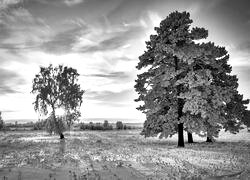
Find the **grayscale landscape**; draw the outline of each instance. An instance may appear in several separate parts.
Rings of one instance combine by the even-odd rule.
[[[0,0],[0,180],[250,180],[250,19],[249,0],[93,0]]]

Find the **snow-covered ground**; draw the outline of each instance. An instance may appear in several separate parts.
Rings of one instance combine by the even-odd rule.
[[[85,131],[67,132],[65,135],[66,139],[61,142],[57,136],[50,136],[46,133],[37,131],[15,132],[0,133],[0,179],[8,176],[8,180],[21,178],[29,180],[35,177],[42,180],[47,179],[69,180],[78,179],[136,179],[204,179],[208,178],[227,179],[250,179],[250,133],[245,128],[235,135],[225,132],[221,132],[219,137],[214,144],[204,143],[205,139],[194,135],[194,144],[186,144],[185,148],[176,148],[177,135],[169,139],[145,138],[139,135],[140,130],[114,131],[105,132],[99,131]]]

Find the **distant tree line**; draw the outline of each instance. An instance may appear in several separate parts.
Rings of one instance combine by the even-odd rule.
[[[34,122],[18,123],[17,121],[14,123],[10,123],[4,124],[3,120],[0,115],[0,130],[14,131],[19,130],[39,130],[48,132],[50,134],[57,134],[57,128],[55,123],[51,116],[45,119],[40,119],[36,122]],[[110,130],[123,130],[136,129],[136,127],[130,126],[125,124],[121,121],[118,121],[114,124],[109,123],[106,119],[103,123],[97,122],[99,123],[88,122],[90,123],[83,123],[75,124],[75,127],[77,127],[81,130],[103,130],[101,131]],[[65,132],[66,130],[70,130],[70,129],[73,125],[74,124],[69,125],[65,119],[67,117],[63,116],[57,116],[56,118],[59,125],[60,129],[61,132]]]
[[[106,120],[105,119],[104,123],[95,123],[91,122],[87,123],[80,123],[80,129],[83,130],[103,130],[101,131],[110,130],[114,130],[114,129],[118,130],[122,130],[133,129],[133,127],[123,124],[121,121],[117,121],[114,127],[112,124],[111,124]]]

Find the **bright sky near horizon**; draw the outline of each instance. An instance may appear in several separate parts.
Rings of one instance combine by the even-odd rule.
[[[38,115],[34,110],[32,103],[35,97],[31,93],[32,81],[40,66],[47,66],[51,63],[55,65],[61,64],[75,68],[80,72],[79,83],[86,92],[83,99],[82,112],[82,118],[124,118],[135,119],[142,123],[146,117],[135,108],[139,105],[133,101],[137,96],[134,87],[137,71],[135,67],[138,62],[138,58],[145,49],[145,42],[154,31],[153,28],[170,13],[176,10],[190,12],[193,26],[203,27],[209,30],[208,40],[214,41],[216,45],[225,46],[230,55],[230,63],[233,68],[233,74],[237,74],[239,81],[239,91],[246,98],[250,98],[250,35],[250,4],[249,0],[169,0],[0,0],[0,110],[4,119],[37,119]]]

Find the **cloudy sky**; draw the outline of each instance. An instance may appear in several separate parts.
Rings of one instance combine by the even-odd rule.
[[[237,74],[239,81],[239,92],[244,94],[244,98],[250,98],[250,21],[250,5],[249,0],[158,0],[0,0],[0,109],[3,113],[4,119],[37,119],[38,117],[33,108],[34,95],[30,94],[33,78],[39,71],[39,66],[47,66],[51,63],[55,65],[62,64],[76,68],[80,74],[79,81],[85,91],[82,108],[82,117],[87,118],[119,118],[136,119],[142,123],[145,119],[144,115],[135,109],[138,105],[133,101],[138,95],[133,91],[137,72],[135,67],[138,62],[138,56],[142,54],[145,49],[145,41],[149,39],[149,35],[154,33],[153,27],[159,25],[160,21],[173,11],[189,11],[194,22],[193,25],[203,27],[209,30],[209,40],[226,47],[230,55],[230,63],[233,68],[233,74]]]

